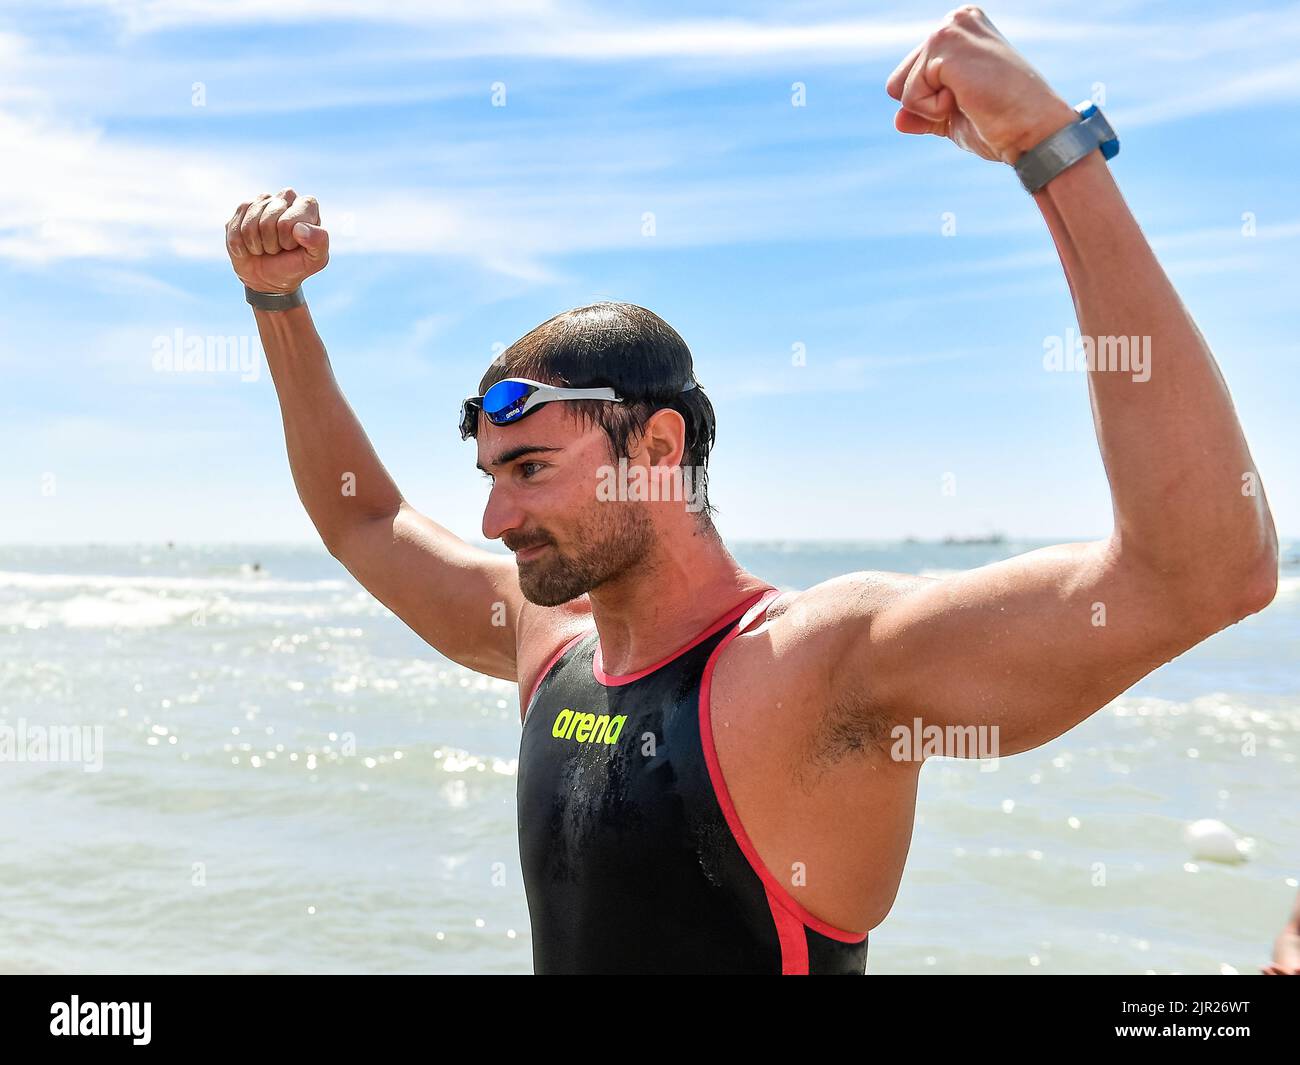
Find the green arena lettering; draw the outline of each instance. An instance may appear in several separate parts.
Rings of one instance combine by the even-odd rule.
[[[626,715],[608,716],[575,711],[569,708],[565,708],[557,714],[551,733],[555,738],[587,743],[603,743],[611,745],[617,742],[626,719]]]

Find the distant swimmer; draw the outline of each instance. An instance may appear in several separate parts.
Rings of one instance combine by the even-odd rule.
[[[1272,963],[1262,967],[1261,972],[1267,975],[1300,975],[1300,894],[1297,895],[1291,916],[1277,937],[1274,945]]]
[[[1107,163],[1118,144],[1097,107],[1066,104],[973,6],[956,9],[887,79],[901,133],[942,135],[987,160],[1014,165],[1056,244],[1081,330],[1090,341],[1146,337],[1155,365],[1115,364],[1113,344],[1087,366],[1088,397],[1111,494],[1114,531],[1100,540],[1057,545],[940,578],[862,570],[801,590],[782,590],[736,563],[715,526],[707,475],[716,417],[685,340],[661,317],[633,303],[601,302],[563,312],[535,327],[497,356],[460,409],[459,429],[489,482],[481,535],[502,541],[514,558],[473,547],[412,507],[388,474],[339,388],[300,286],[327,265],[329,240],[316,199],[287,188],[240,203],[226,227],[227,250],[253,310],[280,404],[296,490],[329,551],[376,597],[442,654],[470,669],[519,684],[521,727],[516,816],[537,973],[864,973],[868,934],[891,911],[911,841],[921,764],[931,755],[985,757],[1027,752],[1073,728],[1159,666],[1272,601],[1278,578],[1274,523],[1230,395],[1213,356],[1122,197]],[[829,379],[818,419],[768,429],[822,439],[847,510],[872,459],[878,427],[846,405]],[[404,311],[370,289],[350,307],[378,331],[392,328]],[[788,510],[802,488],[755,468]]]

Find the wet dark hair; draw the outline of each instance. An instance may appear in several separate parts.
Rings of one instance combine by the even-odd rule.
[[[653,413],[665,407],[677,411],[685,422],[686,434],[682,464],[692,466],[696,487],[705,501],[700,513],[707,517],[716,511],[707,501],[707,461],[716,437],[715,412],[709,399],[695,380],[692,355],[686,343],[672,327],[648,309],[629,303],[606,301],[565,311],[534,328],[496,357],[478,384],[480,396],[499,380],[521,377],[564,387],[612,387],[625,401],[576,400],[566,403],[585,425],[599,424],[608,437],[614,459],[630,456],[630,443],[640,436]],[[682,394],[681,390],[693,381],[696,387]]]

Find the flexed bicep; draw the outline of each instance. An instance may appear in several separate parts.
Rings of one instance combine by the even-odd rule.
[[[1008,755],[1033,748],[1056,737],[1094,713],[1146,675],[1233,621],[1232,612],[1213,613],[1181,597],[1182,582],[1173,582],[1119,552],[1110,540],[1052,546],[941,579],[858,573],[829,583],[833,599],[824,591],[826,622],[839,661],[831,695],[863,708],[863,718],[880,736],[897,728],[984,729],[986,742],[973,750],[927,752],[954,755]]]

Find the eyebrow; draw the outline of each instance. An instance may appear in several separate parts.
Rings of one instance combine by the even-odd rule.
[[[527,454],[538,453],[549,453],[559,451],[563,448],[549,446],[525,444],[508,449],[500,454],[485,467],[480,463],[476,462],[476,467],[486,473],[488,469],[504,466]]]

